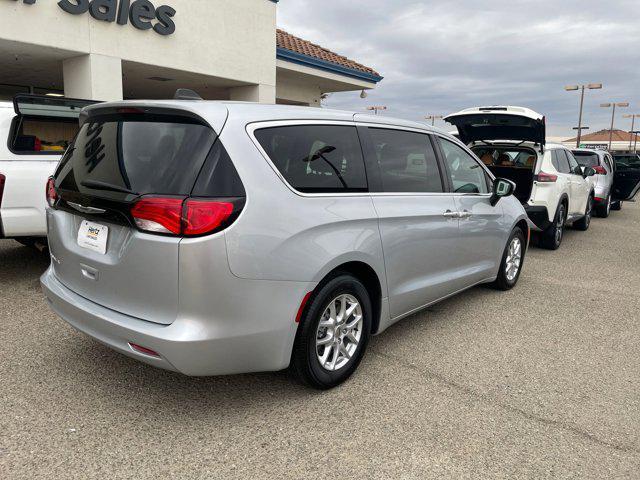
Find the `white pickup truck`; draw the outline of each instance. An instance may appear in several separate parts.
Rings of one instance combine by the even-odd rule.
[[[25,245],[46,245],[46,186],[48,177],[52,175],[64,151],[77,133],[79,115],[82,108],[94,102],[89,101],[34,95],[17,95],[12,102],[0,102],[0,238],[12,238]]]

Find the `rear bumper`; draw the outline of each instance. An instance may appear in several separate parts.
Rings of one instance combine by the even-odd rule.
[[[549,215],[547,207],[543,206],[524,205],[525,210],[529,218],[538,230],[545,231],[552,223],[549,219]]]
[[[263,309],[265,317],[256,318],[254,322],[245,322],[245,331],[230,330],[213,318],[206,319],[180,318],[170,325],[156,324],[123,314],[101,306],[76,294],[63,285],[49,268],[41,278],[42,289],[52,309],[63,319],[77,330],[126,355],[156,367],[193,376],[205,376],[281,370],[288,366],[297,327],[295,323],[295,313],[289,318],[282,318],[279,322],[266,325],[265,318],[269,318],[270,308],[266,304]],[[136,352],[130,346],[130,342],[158,352],[159,358]],[[289,296],[295,299],[295,287],[289,283]],[[270,282],[265,282],[265,289],[274,289]],[[292,311],[297,312],[297,306],[292,304]],[[303,291],[308,285],[304,285],[299,290]]]

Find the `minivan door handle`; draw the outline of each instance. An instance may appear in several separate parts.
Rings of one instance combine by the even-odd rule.
[[[459,218],[459,214],[458,212],[454,212],[450,210],[448,210],[443,213],[444,218],[445,217],[450,218]]]
[[[472,216],[472,213],[466,210],[459,212],[458,217],[462,219],[469,218]]]

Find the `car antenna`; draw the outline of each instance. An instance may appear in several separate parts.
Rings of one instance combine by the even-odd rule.
[[[198,93],[193,90],[184,88],[180,88],[176,90],[174,97],[175,100],[204,100]]]

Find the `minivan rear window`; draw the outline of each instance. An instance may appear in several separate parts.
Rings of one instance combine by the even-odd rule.
[[[364,161],[358,135],[355,127],[334,125],[295,125],[260,129],[255,132],[256,138],[277,169],[294,189],[306,193],[330,193],[367,191],[367,182]]]
[[[116,119],[108,117],[107,121],[94,120],[83,125],[75,140],[63,158],[56,174],[56,185],[59,189],[118,200],[124,195],[143,195],[148,194],[171,195],[189,195],[208,155],[216,139],[216,134],[210,127],[182,117],[159,118],[155,115],[151,120],[135,116]]]

